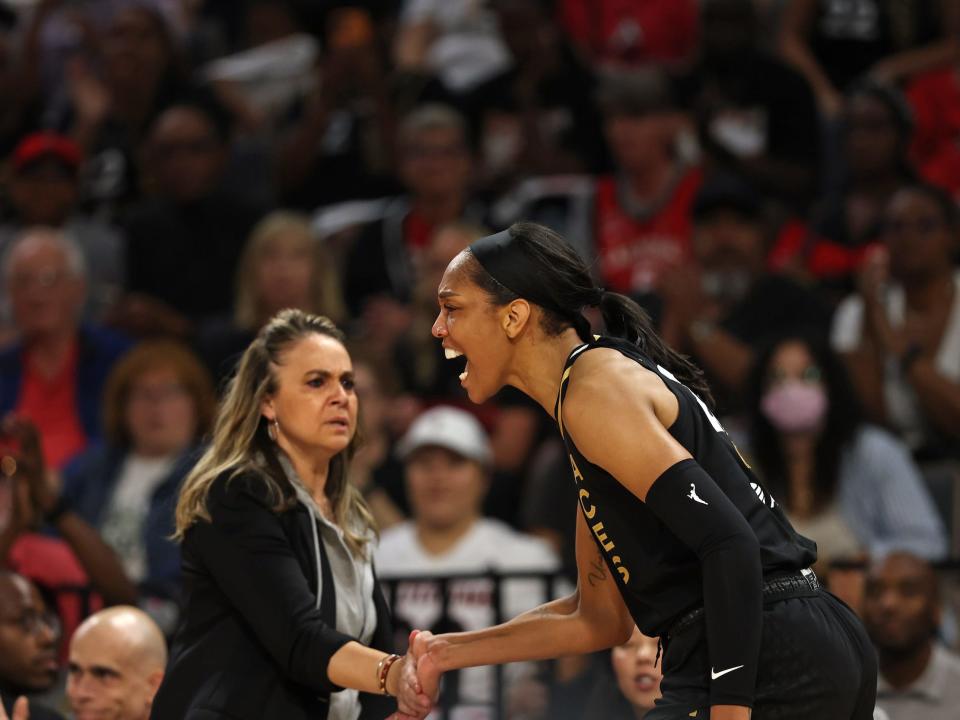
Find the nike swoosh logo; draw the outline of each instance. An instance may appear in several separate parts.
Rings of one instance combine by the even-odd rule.
[[[711,667],[711,679],[715,680],[722,676],[739,669],[746,667],[743,665],[728,668],[719,672],[714,672]]]

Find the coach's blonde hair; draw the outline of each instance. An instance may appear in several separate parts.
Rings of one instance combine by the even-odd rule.
[[[182,540],[187,530],[198,521],[212,522],[206,501],[212,484],[222,474],[229,473],[228,479],[246,471],[252,471],[263,479],[269,492],[274,512],[281,512],[295,505],[295,493],[277,459],[278,449],[267,433],[267,422],[260,412],[264,400],[278,389],[273,367],[282,363],[282,355],[306,336],[317,334],[332,337],[343,344],[344,335],[328,318],[289,308],[280,312],[267,323],[242,356],[236,374],[231,380],[215,420],[211,444],[184,482],[177,504],[175,539]],[[372,515],[358,490],[348,482],[348,465],[358,440],[355,435],[347,447],[331,459],[325,491],[348,544],[355,553],[364,554],[371,531],[377,532]]]

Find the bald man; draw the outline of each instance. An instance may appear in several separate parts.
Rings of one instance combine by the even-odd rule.
[[[167,648],[162,632],[153,620],[139,609],[128,606],[115,606],[96,613],[81,624],[71,639],[69,657],[67,695],[76,720],[148,720],[154,696],[162,680],[167,659]]]

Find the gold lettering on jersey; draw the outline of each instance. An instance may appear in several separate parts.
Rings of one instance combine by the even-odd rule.
[[[592,521],[598,513],[598,507],[590,501],[590,492],[582,486],[578,490],[578,500],[585,518]],[[598,543],[607,554],[616,548],[615,543],[607,534],[601,521],[599,521],[590,526]],[[623,565],[620,555],[612,555],[609,562],[615,567],[624,585],[630,582],[630,571]],[[572,455],[568,455],[575,480],[580,485],[584,479]]]
[[[579,483],[584,481],[584,479],[572,455],[568,455],[569,459],[572,469],[575,481]]]
[[[579,495],[581,507],[585,516],[588,520],[592,520],[596,513],[596,505],[590,504],[588,509],[586,502],[585,501],[589,499],[589,491],[583,488],[579,489]]]
[[[604,526],[602,522],[598,522],[591,527],[598,541],[605,551],[608,552],[615,548],[614,542],[609,540],[607,535],[604,531]]]

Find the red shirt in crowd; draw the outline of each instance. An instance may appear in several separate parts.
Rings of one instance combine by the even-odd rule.
[[[663,206],[647,217],[637,218],[630,214],[621,206],[616,177],[606,177],[598,180],[595,204],[595,248],[599,259],[602,281],[607,289],[627,294],[653,291],[659,279],[666,270],[689,260],[692,228],[691,207],[693,199],[702,182],[702,171],[698,168],[687,171],[674,188],[671,196]]]
[[[911,146],[911,157],[923,178],[956,196],[960,196],[960,69],[952,66],[920,75],[909,85],[906,94],[913,114],[914,130]]]
[[[697,0],[563,0],[560,9],[562,25],[570,38],[595,63],[617,65],[637,65],[649,62],[673,63],[689,58],[697,46],[699,26]]]
[[[28,350],[23,351],[23,372],[19,397],[15,413],[32,421],[37,427],[43,438],[44,461],[50,468],[61,468],[70,459],[86,447],[87,441],[81,422],[77,402],[77,376],[79,347],[75,340],[61,370],[54,376],[48,378],[39,373]]]

